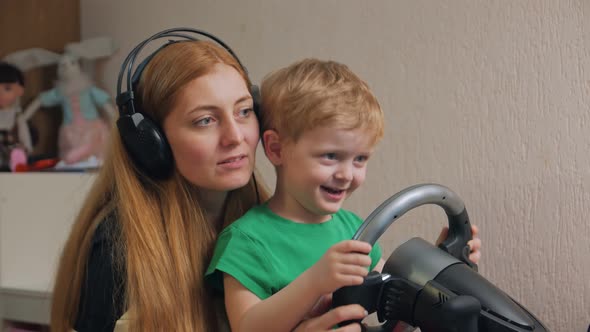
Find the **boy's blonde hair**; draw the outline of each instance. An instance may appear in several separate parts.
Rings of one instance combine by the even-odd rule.
[[[263,131],[271,129],[277,131],[282,139],[296,142],[304,132],[320,126],[333,126],[343,129],[356,129],[360,128],[367,131],[372,136],[372,143],[376,144],[383,136],[384,118],[380,105],[366,83],[351,71],[346,65],[332,61],[325,61],[311,58],[300,61],[271,73],[264,78],[261,87],[261,124]]]

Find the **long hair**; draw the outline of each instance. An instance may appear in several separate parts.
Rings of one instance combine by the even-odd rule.
[[[204,208],[200,205],[198,188],[192,185],[176,171],[168,180],[156,181],[143,175],[130,159],[124,148],[120,136],[116,133],[111,136],[110,149],[98,176],[77,217],[62,254],[54,287],[50,329],[55,332],[69,331],[75,323],[91,240],[99,223],[112,212],[116,214],[119,232],[111,234],[114,245],[113,256],[117,272],[125,276],[125,287],[121,288],[130,319],[129,331],[215,331],[217,321],[210,295],[204,284],[203,276],[210,259],[217,236],[223,227],[242,215],[259,201],[268,199],[268,191],[252,178],[246,186],[230,191],[226,199],[222,224],[214,225],[207,221]],[[159,51],[146,67],[139,85],[143,111],[160,125],[173,105],[176,93],[192,80],[206,74],[217,62],[235,67],[249,84],[247,76],[234,58],[223,49],[210,42],[198,41],[172,44]]]

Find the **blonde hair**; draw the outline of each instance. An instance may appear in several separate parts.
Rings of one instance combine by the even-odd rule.
[[[198,189],[181,176],[176,170],[170,179],[157,181],[144,177],[133,163],[126,152],[119,135],[114,130],[111,136],[110,148],[99,174],[76,219],[62,254],[54,287],[50,329],[55,332],[70,331],[75,324],[92,237],[99,224],[110,214],[115,213],[118,232],[112,231],[110,236],[114,244],[113,257],[116,271],[124,276],[123,304],[118,304],[129,310],[131,319],[129,331],[216,331],[216,317],[210,295],[204,284],[203,276],[210,259],[216,238],[223,226],[232,222],[257,203],[257,198],[265,200],[269,197],[265,188],[258,188],[253,177],[246,186],[229,192],[224,208],[223,225],[213,225],[206,220],[204,209],[200,206]],[[247,80],[247,76],[236,60],[223,49],[210,42],[197,41],[172,44],[159,51],[149,63],[142,75],[139,90],[141,94],[143,111],[160,124],[172,107],[176,94],[190,81],[207,73],[217,62],[232,66]]]
[[[265,77],[261,85],[261,125],[263,131],[271,129],[277,131],[283,139],[295,141],[305,132],[320,126],[333,126],[343,129],[365,129],[371,136],[374,145],[383,137],[384,117],[380,105],[366,83],[350,70],[346,65],[331,61],[324,61],[311,58],[299,61],[291,65],[273,72]]]

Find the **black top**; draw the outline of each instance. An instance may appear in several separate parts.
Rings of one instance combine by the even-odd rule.
[[[87,263],[86,274],[82,282],[81,294],[77,319],[74,328],[77,332],[112,332],[116,322],[124,312],[124,273],[116,269],[113,260],[115,256],[112,233],[118,231],[118,225],[115,215],[111,215],[100,223],[93,237]]]

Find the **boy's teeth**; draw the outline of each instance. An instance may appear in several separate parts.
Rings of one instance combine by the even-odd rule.
[[[331,188],[327,187],[322,187],[327,191],[331,193],[336,194],[337,194],[343,191],[344,190],[335,190]]]

